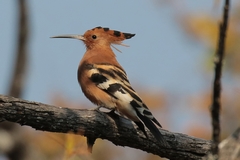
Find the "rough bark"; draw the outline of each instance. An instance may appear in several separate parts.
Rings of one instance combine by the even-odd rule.
[[[8,121],[17,123],[21,125],[26,125],[36,129],[36,130],[65,133],[73,133],[85,136],[91,139],[99,138],[108,140],[116,145],[127,146],[145,151],[154,154],[171,159],[185,160],[188,159],[200,159],[206,155],[211,147],[211,142],[209,141],[193,137],[179,133],[173,133],[162,129],[160,130],[169,144],[169,146],[163,146],[152,136],[150,132],[147,132],[149,139],[147,139],[144,135],[131,121],[112,113],[104,113],[96,110],[76,109],[63,108],[41,103],[28,101],[8,96],[0,95],[0,121]]]

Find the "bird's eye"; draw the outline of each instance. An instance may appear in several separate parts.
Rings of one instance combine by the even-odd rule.
[[[92,38],[95,39],[98,37],[96,35],[92,35]]]

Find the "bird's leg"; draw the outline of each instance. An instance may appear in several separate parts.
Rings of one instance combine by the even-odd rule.
[[[110,110],[107,114],[115,114],[115,110],[117,109],[113,108],[115,109]]]
[[[117,119],[115,118],[119,118],[119,115],[116,113],[115,112],[116,109],[115,108],[105,114],[109,115],[111,117]]]

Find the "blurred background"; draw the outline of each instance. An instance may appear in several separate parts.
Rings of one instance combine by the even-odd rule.
[[[87,30],[100,26],[112,29],[137,34],[132,39],[125,41],[130,47],[115,46],[123,53],[114,50],[120,63],[125,69],[132,86],[139,94],[165,129],[174,132],[179,132],[201,138],[211,140],[211,122],[209,110],[212,96],[213,67],[213,57],[217,43],[219,22],[222,16],[222,0],[203,0],[199,1],[185,0],[171,0],[125,1],[62,1],[49,1],[45,0],[35,1],[20,0],[18,1],[0,1],[0,24],[1,28],[0,35],[0,94],[10,95],[28,100],[40,102],[70,108],[95,108],[83,95],[77,81],[77,68],[80,60],[85,52],[85,48],[82,42],[69,39],[52,39],[48,37],[64,34],[82,34]],[[53,133],[37,131],[25,126],[21,127],[15,124],[5,122],[0,124],[0,160],[16,159],[37,160],[55,160],[59,159],[74,160],[94,160],[98,159],[107,160],[137,159],[142,160],[158,160],[162,158],[132,148],[116,146],[109,141],[97,139],[93,149],[93,154],[88,153],[85,137],[68,134]],[[240,80],[239,72],[240,68],[240,3],[236,0],[232,0],[231,5],[224,69],[222,77],[222,106],[221,115],[222,139],[232,133],[240,124]],[[21,13],[20,8],[24,8]]]

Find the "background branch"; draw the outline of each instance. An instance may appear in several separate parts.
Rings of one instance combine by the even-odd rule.
[[[27,62],[28,55],[27,51],[28,45],[29,30],[28,25],[28,9],[26,0],[17,0],[16,2],[17,10],[18,10],[17,14],[17,18],[18,24],[16,29],[18,30],[16,37],[16,44],[17,44],[15,56],[15,62],[12,67],[13,69],[10,82],[8,91],[8,95],[10,95],[16,97],[22,97],[25,86],[25,82],[27,69]],[[26,160],[29,153],[27,152],[28,148],[28,143],[23,139],[15,135],[21,135],[22,131],[20,127],[18,125],[11,123],[6,122],[0,124],[0,136],[6,132],[8,133],[8,135],[12,138],[9,138],[12,144],[11,147],[5,147],[8,146],[2,143],[1,142],[0,146],[2,154],[4,154],[8,159],[13,160]]]
[[[222,63],[224,56],[225,43],[226,35],[228,20],[229,4],[229,0],[225,0],[224,11],[223,15],[223,19],[219,26],[219,38],[218,45],[215,56],[215,74],[213,88],[213,99],[211,108],[212,124],[212,138],[213,142],[212,149],[212,154],[214,155],[218,155],[218,145],[220,141],[220,125],[219,114],[221,106],[220,97],[221,99],[221,79],[222,67]]]
[[[16,57],[14,70],[12,76],[8,95],[10,95],[16,97],[21,97],[25,83],[26,74],[27,64],[27,52],[28,36],[29,32],[28,31],[28,12],[26,2],[25,0],[20,0],[18,1],[19,13],[19,17],[18,33],[17,42]]]
[[[1,121],[8,121],[30,126],[38,130],[54,132],[79,134],[92,139],[97,138],[106,139],[117,145],[130,147],[140,149],[147,152],[171,159],[185,160],[186,159],[200,159],[205,156],[211,147],[211,142],[202,139],[196,138],[179,133],[174,133],[161,129],[162,134],[169,144],[169,147],[162,146],[148,131],[149,139],[146,139],[143,133],[134,125],[130,121],[115,114],[108,114],[93,110],[79,109],[73,109],[57,107],[45,104],[34,102],[24,100],[7,96],[0,95],[0,113]]]

